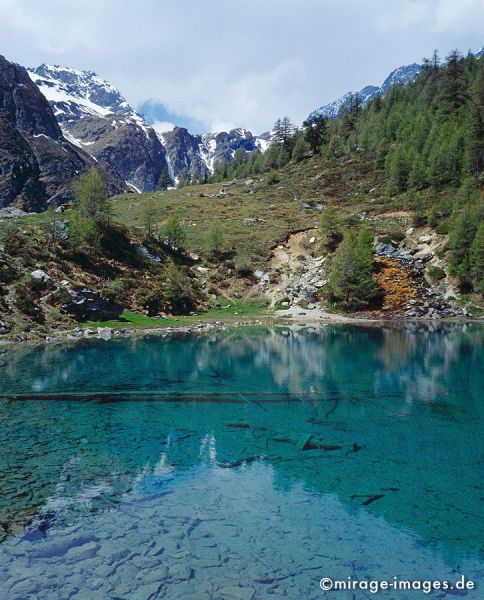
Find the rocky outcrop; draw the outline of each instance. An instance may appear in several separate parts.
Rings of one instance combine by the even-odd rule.
[[[209,164],[209,160],[202,160],[202,148],[205,156],[208,154],[204,147],[202,136],[191,134],[186,128],[176,127],[171,131],[158,134],[166,150],[171,177],[174,179],[186,178],[190,180],[195,179],[202,179],[210,173]]]
[[[48,101],[63,132],[67,139],[97,160],[106,163],[119,178],[135,191],[156,191],[160,176],[167,167],[164,149],[153,129],[146,124],[142,117],[134,111],[117,89],[90,71],[82,71],[67,67],[43,65],[29,71],[30,77]]]
[[[235,151],[241,148],[247,152],[253,152],[257,150],[264,152],[272,142],[272,137],[269,132],[257,137],[249,131],[244,129],[234,129],[228,132],[223,132],[200,135],[194,135],[184,128],[176,127],[171,131],[158,134],[162,143],[166,149],[168,161],[173,179],[186,178],[190,180],[202,179],[207,175],[213,172],[216,164],[228,164],[232,161]]]
[[[160,176],[167,167],[164,150],[154,131],[150,128],[143,128],[133,121],[127,120],[119,120],[113,117],[86,116],[79,120],[64,126],[73,142],[82,146],[94,157],[107,163],[120,178],[132,189],[139,192],[153,191],[157,189]]]
[[[106,321],[118,318],[123,311],[123,306],[87,288],[76,287],[66,288],[72,300],[62,307],[63,311],[71,315],[78,321]]]
[[[73,145],[65,139],[49,104],[31,80],[24,68],[8,61],[0,55],[0,208],[11,205],[27,210],[41,211],[48,205],[63,202],[70,198],[70,183],[78,175],[96,164],[86,153]],[[118,193],[124,189],[122,185],[103,165],[99,166],[110,193]]]

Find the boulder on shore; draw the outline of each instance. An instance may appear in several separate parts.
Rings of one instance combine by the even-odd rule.
[[[62,310],[70,314],[78,321],[102,321],[115,319],[119,317],[125,308],[122,305],[95,292],[89,288],[75,287],[67,290],[72,300],[63,306]]]

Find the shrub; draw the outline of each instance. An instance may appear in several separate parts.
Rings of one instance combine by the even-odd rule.
[[[131,281],[124,279],[114,279],[109,283],[107,288],[103,290],[103,296],[113,301],[118,302],[125,300],[127,294],[131,288]]]
[[[45,289],[45,284],[39,280],[34,279],[27,275],[14,286],[14,301],[16,306],[22,313],[31,318],[38,323],[44,323],[44,316],[42,310],[38,307],[37,302],[42,290]]]
[[[274,185],[278,183],[280,181],[275,171],[270,171],[267,177],[267,184],[270,185]]]
[[[418,210],[413,214],[412,219],[412,226],[417,228],[423,226],[427,224],[427,216],[422,211]]]
[[[196,300],[192,280],[184,269],[172,263],[168,268],[166,275],[165,292],[165,298],[167,303],[174,314],[184,314],[189,312],[196,307]]]
[[[327,250],[334,251],[343,238],[342,229],[342,222],[336,210],[330,206],[326,206],[320,217],[320,228],[322,236],[322,244]]]
[[[175,216],[168,220],[161,229],[160,234],[160,239],[163,244],[175,251],[182,251],[185,249],[186,239],[186,233],[179,219]]]
[[[18,274],[17,270],[12,266],[11,262],[5,259],[0,257],[0,284],[9,284],[13,282],[16,278]]]
[[[219,225],[216,223],[212,223],[209,227],[206,235],[204,244],[205,250],[207,254],[213,257],[217,255],[221,252],[223,245],[224,241],[224,237]]]
[[[239,276],[245,277],[249,277],[253,276],[253,268],[249,252],[245,249],[240,249],[237,253],[235,261],[235,268]]]
[[[428,275],[431,282],[435,283],[444,279],[446,275],[444,270],[441,268],[435,265],[430,264],[428,268]]]

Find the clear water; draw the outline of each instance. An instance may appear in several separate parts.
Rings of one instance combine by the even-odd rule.
[[[73,346],[9,349],[0,361],[0,598],[9,600],[76,599],[263,599],[374,598],[370,591],[335,591],[323,594],[318,585],[321,578],[449,580],[482,578],[482,477],[484,329],[477,325],[421,325],[386,327],[329,326],[318,330],[249,330],[214,334],[85,341]],[[378,597],[401,599],[427,597],[421,591],[379,592]],[[481,591],[434,592],[431,597],[483,598]]]

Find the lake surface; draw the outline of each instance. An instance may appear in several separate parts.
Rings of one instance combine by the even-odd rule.
[[[281,329],[138,337],[110,341],[86,340],[74,345],[10,349],[0,359],[0,598],[11,600],[76,599],[205,599],[236,600],[276,598],[305,599],[423,598],[424,592],[320,591],[319,582],[323,577],[346,580],[458,580],[461,575],[478,582],[483,573],[482,489],[484,328],[478,325],[409,324],[397,326],[334,326],[296,331]],[[432,593],[435,598],[482,598],[483,589]]]

